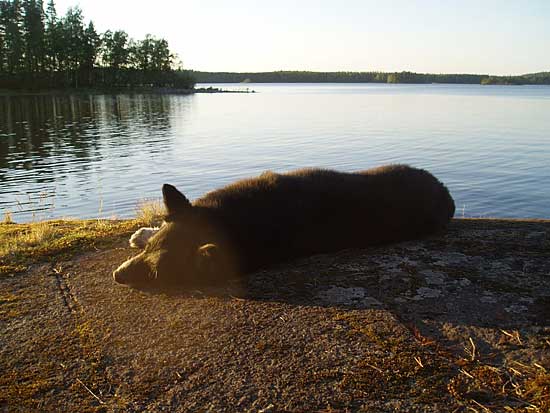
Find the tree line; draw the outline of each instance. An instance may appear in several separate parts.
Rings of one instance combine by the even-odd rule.
[[[226,72],[207,72],[193,71],[192,76],[200,83],[239,83],[243,82],[260,83],[408,83],[415,84],[438,83],[463,84],[550,84],[550,72],[545,72],[516,76],[495,76],[479,74],[432,74],[408,72],[320,72],[298,71],[253,72],[244,73]]]
[[[141,40],[133,40],[124,30],[108,31],[99,34],[92,21],[85,23],[82,11],[79,7],[70,7],[64,16],[58,16],[54,0],[49,0],[45,6],[43,0],[0,0],[0,88],[11,89],[40,89],[94,87],[106,88],[119,87],[171,87],[188,89],[194,87],[194,80],[189,71],[182,70],[176,55],[171,52],[167,40],[150,35]]]

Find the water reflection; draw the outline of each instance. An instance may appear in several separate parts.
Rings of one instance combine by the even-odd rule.
[[[98,169],[108,168],[123,173],[131,168],[119,159],[137,156],[139,152],[151,154],[170,149],[173,144],[173,136],[170,132],[171,101],[169,97],[160,95],[34,95],[30,96],[0,96],[0,179],[1,183],[0,209],[13,211],[17,219],[28,219],[33,212],[53,210],[56,203],[67,204],[74,198],[79,198],[78,202],[83,203],[86,198],[94,198],[93,193],[101,190],[101,173]],[[95,213],[101,213],[101,200],[96,200]],[[182,116],[182,108],[178,108],[178,116]]]
[[[406,163],[429,170],[448,185],[455,199],[459,216],[526,217],[549,218],[548,195],[550,191],[548,176],[550,114],[550,87],[520,87],[465,85],[248,85],[259,94],[207,94],[190,96],[156,95],[0,96],[0,213],[11,210],[16,221],[70,216],[74,217],[133,216],[139,199],[160,197],[160,187],[166,182],[176,185],[191,199],[240,178],[257,174],[267,169],[282,171],[308,166],[333,168],[350,171],[387,163]]]

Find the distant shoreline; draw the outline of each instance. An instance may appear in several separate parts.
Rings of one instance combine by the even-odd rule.
[[[194,88],[160,87],[147,86],[125,87],[109,87],[57,88],[15,89],[0,88],[0,96],[44,95],[109,94],[159,94],[188,95],[198,93],[256,93],[248,88],[247,84],[280,83],[302,84],[306,83],[317,84],[335,83],[340,84],[358,84],[362,83],[371,84],[447,84],[516,86],[529,85],[542,85],[550,86],[550,71],[544,72],[507,76],[498,76],[486,74],[439,74],[404,72],[317,72],[295,71],[255,72],[210,72],[188,71],[189,77],[193,79],[194,83],[211,85],[231,83],[241,85],[242,89],[236,90],[225,90],[214,86]]]
[[[251,83],[365,83],[388,84],[467,84],[490,85],[550,85],[550,71],[546,72],[532,73],[520,75],[501,76],[486,74],[470,74],[466,73],[448,74],[418,73],[405,71],[399,72],[325,72],[291,71],[253,72],[211,72],[189,71],[190,76],[198,83],[214,84],[219,83],[240,83],[244,84]]]

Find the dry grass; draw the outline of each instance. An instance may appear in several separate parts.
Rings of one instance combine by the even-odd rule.
[[[550,412],[550,372],[544,367],[537,363],[527,365],[517,361],[513,361],[499,365],[485,363],[484,360],[466,358],[460,358],[455,362],[458,367],[458,374],[451,378],[447,385],[449,393],[458,401],[472,411],[486,412],[501,411],[521,413],[545,413]]]
[[[531,412],[550,412],[550,372],[540,365],[536,364],[530,366],[518,363],[520,368],[516,369],[510,371],[511,383],[515,393],[518,397],[526,401]]]
[[[0,223],[0,275],[24,272],[33,263],[54,259],[107,245],[129,235],[142,224],[135,220],[124,221],[108,220],[58,220],[21,224],[13,224]]]
[[[136,219],[123,221],[99,219],[95,220],[61,220],[34,222],[23,224],[17,224],[13,222],[11,213],[5,212],[3,220],[0,224],[0,275],[19,273],[25,271],[31,264],[65,255],[69,255],[103,246],[118,240],[122,237],[127,237],[138,228],[144,226],[159,226],[165,213],[165,207],[159,199],[154,201],[143,201],[138,205]]]
[[[150,200],[146,201],[143,201],[138,204],[136,215],[136,220],[145,226],[157,226],[161,224],[163,217],[166,213],[165,207],[161,200]]]
[[[0,257],[12,254],[18,251],[25,250],[39,246],[42,244],[46,243],[54,238],[56,232],[54,227],[47,222],[39,222],[41,223],[30,224],[26,230],[20,231],[14,231],[11,236],[3,237],[0,246]]]
[[[10,224],[14,223],[13,219],[12,218],[12,213],[11,211],[7,211],[3,213],[5,214],[4,215],[2,223],[6,224]]]

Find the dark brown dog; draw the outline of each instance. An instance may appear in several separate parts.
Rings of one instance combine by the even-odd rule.
[[[242,275],[264,266],[301,256],[418,238],[444,229],[455,212],[454,202],[446,187],[429,172],[403,165],[391,165],[354,173],[342,173],[328,170],[304,169],[282,174],[267,172],[255,178],[242,180],[208,194],[192,203],[173,186],[165,184],[162,189],[164,201],[168,214],[165,218],[166,223],[148,242],[143,252],[122,264],[113,274],[115,281],[125,284],[216,283],[237,275]]]

